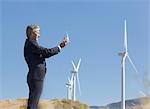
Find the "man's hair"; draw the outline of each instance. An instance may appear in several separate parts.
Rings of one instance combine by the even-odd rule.
[[[36,29],[40,29],[40,27],[38,25],[34,24],[30,25],[28,25],[26,29],[26,35],[28,39],[31,34],[33,30],[34,31]]]

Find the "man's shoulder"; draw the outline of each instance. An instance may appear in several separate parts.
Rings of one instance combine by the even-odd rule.
[[[37,42],[38,41],[32,41],[28,39],[26,39],[25,43],[26,45],[35,46],[39,46]]]

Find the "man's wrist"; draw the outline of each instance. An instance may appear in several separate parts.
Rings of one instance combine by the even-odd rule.
[[[59,46],[61,45],[58,45],[59,50],[63,49]]]

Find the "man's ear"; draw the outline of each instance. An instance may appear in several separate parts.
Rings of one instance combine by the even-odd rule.
[[[33,30],[31,28],[27,28],[26,32],[28,39],[32,33]]]

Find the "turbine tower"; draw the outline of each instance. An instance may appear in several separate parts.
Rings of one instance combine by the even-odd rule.
[[[126,75],[125,62],[126,58],[128,58],[130,63],[131,63],[131,64],[133,68],[136,72],[137,74],[138,72],[136,68],[128,54],[127,38],[127,27],[126,20],[124,20],[124,52],[120,53],[119,52],[119,57],[120,55],[122,59],[121,62],[121,109],[125,109],[125,73]]]
[[[72,88],[72,100],[76,101],[74,100],[76,100],[76,79],[78,83],[78,87],[80,95],[81,95],[81,91],[79,78],[78,74],[79,66],[80,68],[81,59],[80,59],[76,67],[74,63],[72,60],[72,64],[74,69],[72,72],[71,81],[73,81]]]

